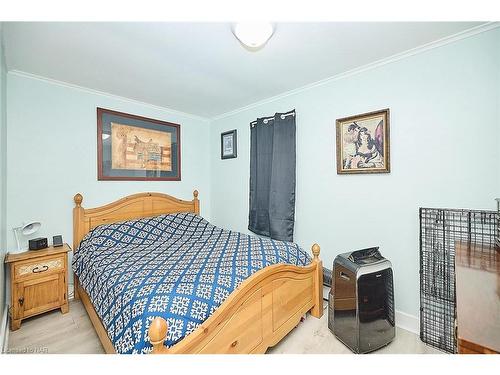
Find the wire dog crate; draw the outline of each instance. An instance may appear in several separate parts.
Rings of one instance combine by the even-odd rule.
[[[495,242],[499,242],[500,230],[499,224],[500,218],[500,213],[496,211],[488,211],[424,208],[420,208],[420,337],[423,342],[447,352],[456,353],[457,347],[455,332],[456,301],[455,290],[455,246],[458,241],[485,246],[495,246]]]

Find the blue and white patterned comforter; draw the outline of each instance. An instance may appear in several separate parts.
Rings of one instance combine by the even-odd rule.
[[[219,228],[209,223],[201,217],[190,213],[178,213],[99,226],[86,235],[73,259],[73,269],[90,298],[118,353],[143,353],[151,351],[147,330],[152,320],[158,316],[165,318],[169,325],[166,344],[172,346],[190,333],[213,313],[241,282],[257,271],[271,264],[284,263],[302,266],[309,264],[310,258],[303,250],[293,243],[261,238]]]

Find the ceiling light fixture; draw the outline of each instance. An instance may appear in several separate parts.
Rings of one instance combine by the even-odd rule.
[[[245,46],[252,50],[256,50],[263,46],[270,39],[274,32],[274,28],[272,23],[268,22],[243,22],[239,23],[236,23],[233,28],[233,32],[237,39]]]

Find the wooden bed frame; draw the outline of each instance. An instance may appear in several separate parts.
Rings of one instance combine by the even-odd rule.
[[[309,311],[316,319],[323,315],[323,297],[322,293],[323,275],[322,263],[319,257],[320,247],[315,243],[312,247],[313,257],[312,263],[304,267],[282,264],[271,265],[257,272],[241,283],[212,315],[196,329],[174,346],[167,348],[164,344],[167,334],[168,326],[166,320],[160,317],[153,319],[148,331],[154,354],[165,353],[263,353],[278,342],[300,322],[301,317]],[[131,195],[109,204],[87,210],[82,207],[83,196],[79,193],[74,196],[75,207],[73,211],[73,251],[76,252],[81,241],[87,233],[98,225],[137,218],[180,212],[191,212],[199,214],[198,191],[194,190],[192,201],[185,201],[160,193],[142,193]],[[87,294],[80,285],[75,274],[75,299],[80,299],[88,313],[106,353],[117,353]]]

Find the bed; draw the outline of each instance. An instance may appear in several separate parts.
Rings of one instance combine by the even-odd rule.
[[[312,258],[295,244],[250,236],[216,227],[200,216],[198,192],[194,191],[192,200],[186,201],[162,193],[142,193],[131,195],[106,205],[88,209],[82,207],[83,195],[75,194],[73,216],[75,288],[75,298],[81,300],[107,353],[262,353],[276,344],[299,323],[302,316],[308,312],[317,319],[323,314],[322,285],[322,263],[319,258],[320,248],[315,244],[312,248]],[[142,302],[144,295],[148,298],[147,309]],[[203,294],[211,289],[211,298]]]

